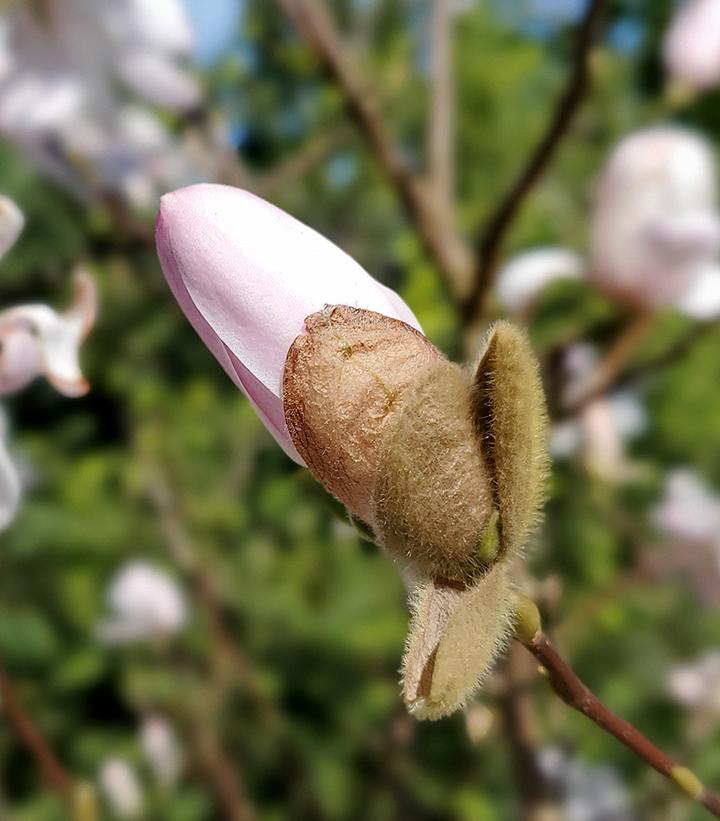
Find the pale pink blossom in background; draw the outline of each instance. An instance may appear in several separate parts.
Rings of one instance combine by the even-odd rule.
[[[183,756],[178,739],[168,721],[157,715],[149,715],[142,722],[140,734],[142,751],[157,782],[164,787],[169,787],[176,783],[181,773],[183,764]]]
[[[558,247],[544,247],[525,251],[512,258],[501,270],[498,276],[496,290],[498,301],[508,312],[522,317],[526,315],[546,286],[559,279],[576,279],[581,276],[584,266],[582,258],[577,254],[567,249]]]
[[[289,437],[284,418],[281,388],[282,376],[288,348],[303,329],[305,318],[328,304],[340,304],[372,310],[404,321],[419,330],[417,319],[398,295],[371,277],[362,267],[327,239],[279,209],[248,192],[226,186],[205,184],[188,187],[162,197],[156,232],[158,254],[168,283],[189,321],[238,387],[246,394],[269,430],[290,457],[303,464]]]
[[[44,375],[59,392],[71,397],[82,396],[90,388],[79,367],[79,348],[95,322],[97,309],[97,295],[94,280],[85,270],[79,268],[74,275],[75,293],[70,307],[60,314],[45,304],[30,304],[6,309],[0,313],[0,394],[15,393],[40,375]]]
[[[0,407],[0,532],[6,529],[13,521],[17,513],[21,499],[22,491],[21,477],[16,464],[7,447],[8,421],[5,411]]]
[[[607,766],[594,766],[566,753],[557,747],[543,747],[538,754],[538,765],[546,779],[554,785],[559,797],[561,815],[555,816],[548,813],[548,818],[561,818],[565,821],[632,821],[636,818],[631,807],[630,797],[617,771]]]
[[[714,262],[720,249],[720,219],[717,211],[716,174],[712,150],[703,138],[687,129],[671,126],[660,126],[639,131],[623,139],[612,152],[600,176],[591,219],[591,246],[589,274],[599,287],[612,297],[640,308],[650,309],[674,304],[688,293],[704,270]]]
[[[681,312],[694,319],[705,322],[718,318],[720,314],[720,264],[714,263],[702,269],[689,289],[681,297],[677,303],[677,307]]]
[[[667,689],[670,696],[683,706],[703,714],[710,719],[716,720],[720,719],[720,651],[711,651],[694,663],[679,666],[670,671],[667,680]]]
[[[23,229],[24,225],[24,215],[17,205],[8,197],[0,194],[0,259],[6,254],[15,243]]]
[[[107,593],[107,598],[110,615],[100,626],[98,634],[103,641],[110,643],[123,643],[170,637],[184,628],[188,617],[185,597],[174,579],[164,571],[143,561],[132,561],[121,568],[111,581]]]
[[[653,513],[653,520],[657,528],[672,538],[689,542],[703,542],[715,544],[720,548],[720,496],[695,472],[686,468],[678,468],[669,472],[665,480],[663,497]]]
[[[571,418],[556,423],[551,427],[549,444],[551,456],[558,460],[579,456],[588,471],[606,482],[616,482],[631,477],[634,472],[626,456],[627,443],[643,433],[647,426],[647,413],[640,397],[635,391],[627,390],[618,390],[588,402]],[[577,344],[567,352],[564,364],[566,383],[564,392],[569,398],[583,392],[596,369],[599,358],[597,350],[589,344]]]
[[[98,782],[101,791],[114,816],[123,819],[134,819],[139,817],[143,809],[143,794],[137,775],[127,760],[119,757],[113,757],[102,761],[98,775]]]
[[[665,36],[663,54],[666,69],[673,80],[690,89],[701,91],[717,85],[720,81],[720,0],[685,0],[679,6]]]
[[[203,178],[211,164],[193,155],[145,105],[147,120],[153,119],[153,130],[165,132],[162,148],[155,142],[149,149],[130,134],[124,120],[132,115],[133,105],[127,103],[128,91],[135,93],[135,107],[145,104],[183,112],[202,103],[198,80],[186,65],[193,43],[193,33],[181,0],[50,0],[42,5],[12,3],[0,11],[0,133],[17,143],[42,170],[82,197],[91,198],[98,186],[118,193],[139,209],[155,206],[160,190]],[[158,167],[158,153],[165,155]]]

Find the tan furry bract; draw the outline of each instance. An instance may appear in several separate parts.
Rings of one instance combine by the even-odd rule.
[[[417,718],[438,719],[453,712],[464,703],[480,684],[497,656],[506,645],[512,626],[512,590],[509,580],[508,563],[500,562],[468,589],[460,590],[430,581],[418,588],[411,603],[412,615],[402,666],[403,696],[411,713]]]
[[[482,538],[494,506],[491,481],[482,451],[477,445],[470,410],[470,382],[460,367],[446,360],[440,360],[429,365],[407,391],[402,409],[385,428],[381,443],[377,479],[373,494],[376,528],[383,544],[391,553],[412,559],[426,575],[464,586],[486,571],[495,557],[486,557]]]
[[[441,353],[420,333],[405,323],[371,311],[340,305],[330,307],[305,319],[306,332],[297,337],[287,355],[283,380],[283,398],[286,423],[295,447],[318,480],[360,520],[373,524],[370,494],[377,473],[378,447],[383,431],[402,406],[406,389],[428,365],[443,358]]]
[[[479,444],[489,463],[495,502],[498,508],[501,552],[517,553],[522,549],[538,519],[545,492],[545,482],[549,466],[547,446],[547,414],[538,363],[526,334],[509,322],[502,321],[495,324],[488,334],[486,345],[477,367],[472,395],[472,411]]]

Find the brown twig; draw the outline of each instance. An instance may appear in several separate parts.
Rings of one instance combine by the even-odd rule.
[[[277,0],[282,9],[314,51],[327,73],[343,92],[349,113],[386,176],[397,192],[407,216],[415,227],[426,251],[437,267],[450,294],[459,299],[471,268],[471,258],[465,243],[450,226],[435,202],[432,185],[414,173],[396,147],[360,74],[347,58],[348,49],[344,45],[323,0]]]
[[[706,808],[715,816],[720,818],[720,797],[702,784],[694,773],[677,763],[656,746],[631,724],[614,713],[585,685],[570,666],[557,651],[541,628],[536,606],[527,599],[520,605],[518,638],[540,663],[542,671],[559,697],[570,707],[584,715],[606,732],[613,736],[636,755],[657,771],[675,783],[683,792]]]
[[[2,713],[7,719],[8,723],[39,765],[44,779],[48,786],[57,792],[71,808],[73,801],[73,782],[71,777],[57,758],[41,731],[26,713],[15,693],[14,686],[5,671],[0,666],[0,702]]]
[[[579,411],[594,399],[605,393],[618,382],[625,366],[636,350],[639,344],[645,339],[655,320],[655,314],[648,312],[641,312],[633,316],[621,330],[592,374],[574,391],[566,396],[561,405],[562,415],[571,415]]]
[[[591,49],[597,37],[603,15],[608,4],[607,0],[591,0],[578,30],[573,63],[566,86],[559,99],[546,130],[522,170],[489,218],[482,231],[478,242],[474,277],[471,290],[463,301],[461,309],[464,320],[468,323],[482,314],[485,298],[493,283],[503,242],[526,197],[548,167],[563,139],[568,133],[574,117],[588,90],[590,75],[589,61]]]
[[[431,180],[439,203],[448,215],[452,215],[454,184],[454,91],[453,62],[453,33],[454,11],[452,0],[434,0],[430,24],[431,76],[432,77],[428,127],[428,154]]]

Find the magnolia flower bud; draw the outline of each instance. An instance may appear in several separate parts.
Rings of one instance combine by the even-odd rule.
[[[666,34],[663,50],[663,55],[666,68],[673,80],[690,89],[703,91],[720,83],[720,0],[686,0],[679,7]]]
[[[201,184],[182,189],[162,197],[156,232],[158,252],[167,281],[190,322],[234,382],[248,396],[266,426],[290,457],[303,464],[288,434],[282,407],[282,376],[288,349],[302,330],[305,318],[329,304],[340,304],[377,311],[420,328],[411,311],[394,292],[377,282],[347,255],[322,236],[258,197],[228,186]]]
[[[254,196],[227,187],[202,185],[163,197],[157,231],[159,257],[173,292],[196,329],[236,383],[247,394],[278,441],[298,462],[302,459],[317,478],[366,525],[399,566],[411,589],[412,619],[402,667],[404,695],[410,710],[419,717],[437,718],[455,710],[476,687],[509,634],[512,620],[511,569],[538,514],[546,465],[544,404],[536,362],[523,334],[508,323],[498,323],[489,334],[474,376],[446,360],[419,331],[412,313],[396,295],[379,284],[329,242]]]
[[[184,627],[187,619],[187,608],[184,596],[173,579],[164,572],[149,564],[135,560],[123,567],[112,580],[107,595],[112,616],[99,627],[99,637],[107,642],[129,642],[167,636],[177,633]]]
[[[622,140],[612,153],[601,175],[592,217],[590,277],[612,297],[641,308],[652,308],[673,303],[691,287],[702,269],[712,261],[720,248],[720,222],[717,212],[715,172],[712,150],[702,138],[685,129],[667,126],[645,129]]]
[[[72,304],[62,315],[48,306],[37,304],[20,306],[0,312],[0,394],[14,393],[27,385],[38,375],[44,374],[57,390],[68,396],[80,396],[88,392],[89,386],[80,369],[78,359],[80,345],[94,324],[97,308],[97,297],[94,281],[88,273],[81,269],[74,276],[75,292]]]

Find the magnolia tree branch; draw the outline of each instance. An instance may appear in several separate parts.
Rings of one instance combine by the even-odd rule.
[[[428,134],[428,154],[431,178],[438,202],[448,215],[452,214],[454,190],[454,107],[453,44],[454,0],[434,0],[432,13],[430,18],[431,88],[431,101],[429,111]]]
[[[578,30],[574,58],[566,86],[559,99],[546,130],[518,176],[490,216],[481,233],[477,246],[474,276],[471,289],[461,306],[463,317],[468,323],[482,314],[485,300],[495,278],[501,249],[506,236],[526,197],[551,163],[563,139],[568,133],[574,118],[588,90],[590,78],[590,52],[599,32],[601,21],[609,0],[591,0]]]
[[[594,399],[605,393],[618,382],[626,365],[649,332],[655,320],[655,315],[651,312],[640,312],[633,316],[620,331],[594,370],[575,392],[566,396],[561,406],[561,410],[564,415],[571,415],[579,411]]]
[[[348,52],[323,0],[277,0],[282,9],[315,53],[327,73],[337,84],[343,93],[350,115],[388,180],[397,192],[407,216],[415,228],[429,257],[433,260],[451,296],[459,300],[471,269],[471,257],[464,241],[449,224],[435,200],[432,184],[416,175],[409,166],[395,144],[360,73],[347,57]]]
[[[693,772],[677,763],[656,746],[631,724],[611,711],[582,681],[554,647],[542,629],[540,618],[536,605],[528,599],[521,599],[518,611],[517,638],[540,663],[542,672],[547,678],[557,695],[570,707],[587,717],[603,730],[613,736],[642,760],[674,783],[680,790],[707,809],[716,817],[720,818],[720,796],[705,787]]]
[[[73,782],[71,777],[57,758],[41,731],[25,711],[17,697],[11,681],[4,670],[0,666],[0,710],[15,734],[22,742],[40,767],[46,784],[60,795],[69,806],[73,807]]]

